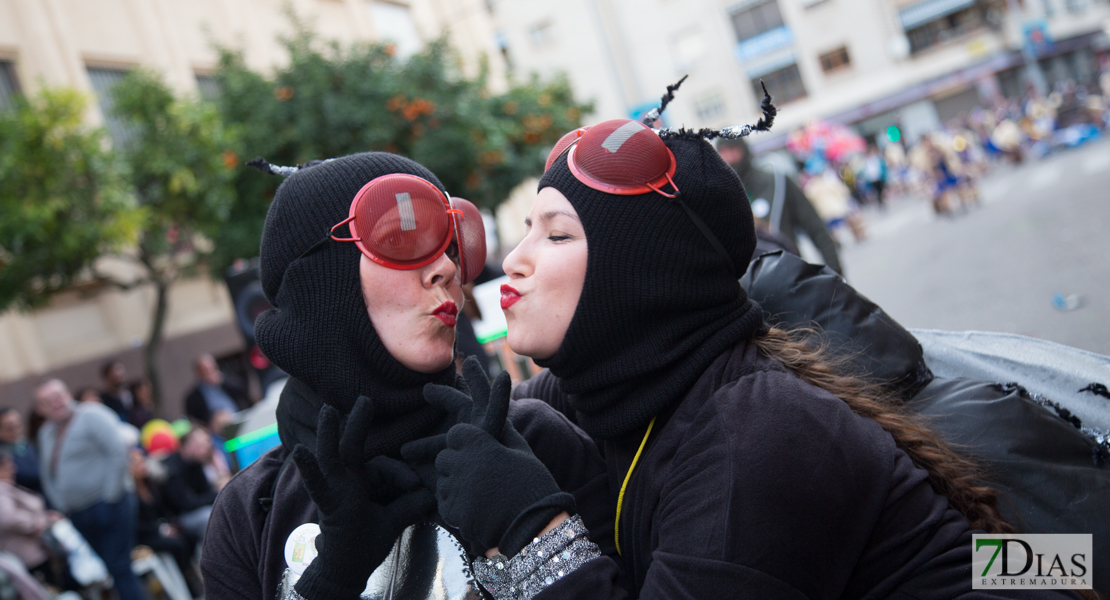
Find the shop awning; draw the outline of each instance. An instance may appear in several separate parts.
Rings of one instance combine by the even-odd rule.
[[[974,5],[977,0],[926,0],[912,5],[899,11],[899,17],[904,30],[908,31],[930,22]]]

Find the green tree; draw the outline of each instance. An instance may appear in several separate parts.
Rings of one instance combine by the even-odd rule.
[[[26,310],[44,304],[52,294],[88,278],[88,269],[97,257],[124,249],[136,240],[144,216],[129,193],[122,163],[108,150],[103,129],[86,127],[83,120],[89,99],[75,90],[47,88],[31,99],[18,98],[14,108],[0,112],[0,311],[15,306]]]
[[[261,156],[276,164],[291,164],[370,150],[387,151],[405,155],[427,166],[441,179],[449,192],[491,209],[506,199],[512,189],[529,176],[541,174],[548,149],[566,132],[578,126],[591,106],[576,103],[565,78],[543,83],[535,77],[514,85],[504,94],[490,95],[485,74],[468,79],[457,66],[458,58],[443,40],[431,44],[422,52],[402,61],[389,44],[325,44],[296,20],[296,33],[284,42],[291,58],[288,65],[267,76],[248,69],[241,53],[223,47],[216,77],[223,93],[215,100],[224,119],[241,127],[243,152],[250,157]],[[256,255],[265,213],[280,179],[242,168],[236,178],[237,197],[230,221],[217,238],[215,264],[226,265],[235,258]]]
[[[144,217],[132,254],[144,275],[130,282],[108,279],[122,288],[151,284],[155,291],[155,305],[144,350],[144,366],[158,402],[161,396],[161,379],[157,358],[164,336],[169,291],[178,277],[194,269],[213,249],[212,243],[229,217],[234,198],[233,173],[238,160],[234,151],[237,141],[234,131],[225,127],[213,105],[195,100],[178,98],[156,73],[137,68],[111,90],[114,98],[113,114],[121,120],[126,132],[125,139],[119,140],[117,151],[128,165],[128,180]]]

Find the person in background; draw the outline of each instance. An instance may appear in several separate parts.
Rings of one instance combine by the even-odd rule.
[[[149,380],[144,378],[131,384],[130,389],[134,402],[132,409],[128,415],[128,422],[140,429],[149,421],[153,418],[153,391]]]
[[[0,411],[0,447],[9,447],[15,470],[15,484],[41,494],[42,490],[38,453],[33,445],[29,444],[25,435],[22,417],[17,410],[11,407],[2,407]]]
[[[163,485],[167,475],[164,465],[154,457],[149,459],[138,449],[130,449],[130,472],[135,482],[138,505],[138,516],[137,539],[138,543],[148,546],[156,552],[167,552],[171,554],[184,577],[193,597],[201,596],[203,591],[191,565],[198,540],[165,515]]]
[[[103,404],[102,400],[101,393],[92,386],[79,388],[74,396],[78,403],[86,403],[90,402]]]
[[[52,505],[68,517],[106,564],[121,600],[145,600],[146,596],[131,568],[130,553],[135,544],[137,509],[127,449],[120,437],[117,415],[101,404],[76,402],[65,384],[56,378],[41,385],[36,392],[36,409],[46,420],[38,434],[44,492]]]
[[[220,431],[219,424],[227,421],[226,417],[248,407],[249,403],[245,388],[237,378],[223,374],[212,354],[200,354],[194,364],[198,382],[186,397],[185,404],[185,413],[191,418],[204,424],[214,431]]]
[[[103,388],[100,394],[101,402],[116,413],[121,421],[126,421],[129,414],[134,404],[134,399],[127,384],[127,373],[125,365],[120,360],[112,360],[102,364],[101,373]]]
[[[883,156],[875,144],[870,144],[863,165],[862,177],[868,189],[867,194],[872,195],[879,208],[885,208],[884,192],[888,173],[887,166]]]
[[[49,555],[42,539],[42,534],[63,515],[46,509],[43,499],[38,495],[16,485],[17,467],[13,460],[11,446],[0,447],[0,552],[10,552],[18,557],[29,571],[36,571],[48,566]]]
[[[170,514],[174,516],[183,530],[196,539],[202,540],[217,492],[227,483],[229,477],[207,472],[214,455],[212,440],[205,428],[195,427],[180,438],[180,450],[168,456],[163,463],[166,470],[166,479],[162,487],[164,504]]]
[[[789,240],[796,246],[799,229],[805,233],[818,249],[827,265],[837,273],[844,274],[838,255],[837,246],[815,208],[792,177],[779,173],[772,173],[754,166],[749,148],[743,139],[730,140],[720,139],[716,148],[721,157],[739,176],[756,215],[773,230]]]

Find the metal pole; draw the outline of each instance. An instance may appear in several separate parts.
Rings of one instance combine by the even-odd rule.
[[[1047,83],[1031,44],[1026,43],[1022,22],[1025,16],[1023,11],[1016,0],[1007,0],[1007,9],[1017,25],[1019,44],[1027,76],[1040,97],[1047,97],[1048,88]]]

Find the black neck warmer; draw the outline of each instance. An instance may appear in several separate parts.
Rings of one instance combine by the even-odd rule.
[[[581,297],[561,347],[552,358],[535,361],[555,373],[578,415],[578,424],[595,438],[615,438],[645,428],[650,419],[683,396],[714,359],[729,348],[765,329],[761,311],[737,282],[750,261],[756,243],[751,209],[737,175],[704,140],[677,139],[665,142],[678,159],[674,179],[684,201],[704,220],[730,255],[731,264],[715,249],[677,203],[655,192],[624,197],[595,190],[579,182],[568,169],[565,153],[547,170],[538,187],[555,187],[569,199],[582,221],[588,244],[587,270]]]
[[[375,419],[371,437],[384,453],[396,455],[401,444],[422,437],[443,426],[446,413],[425,403],[421,390],[425,383],[455,384],[454,363],[435,374],[420,374],[403,366],[386,350],[371,323],[363,296],[359,271],[361,253],[354,243],[328,240],[317,246],[329,233],[332,226],[348,217],[351,202],[360,188],[375,177],[391,173],[406,173],[419,176],[443,188],[431,171],[408,159],[387,153],[360,153],[319,164],[294,173],[281,184],[267,215],[260,251],[261,286],[275,308],[259,316],[255,330],[257,343],[265,356],[293,377],[278,405],[279,433],[288,450],[299,441],[308,444],[307,432],[314,434],[317,413],[322,402],[333,406],[343,413],[349,412],[360,394],[375,400]]]

